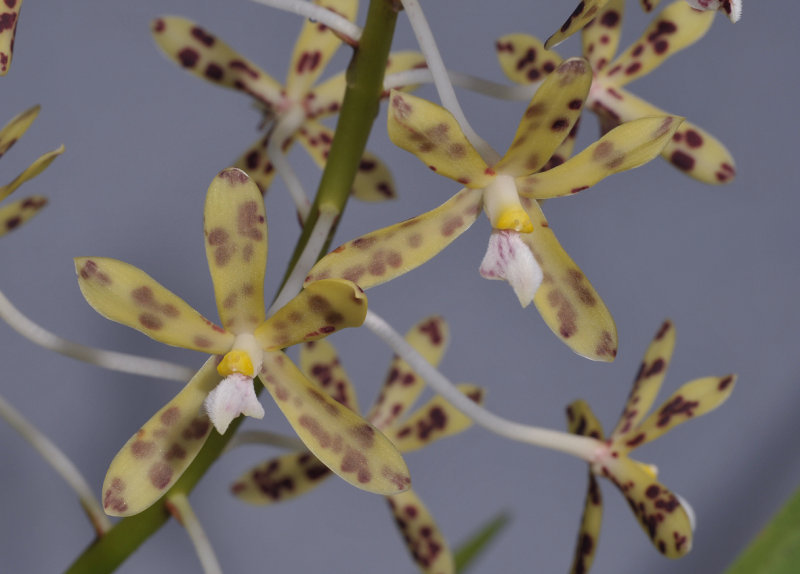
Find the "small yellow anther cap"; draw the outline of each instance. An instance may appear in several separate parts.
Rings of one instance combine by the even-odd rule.
[[[238,350],[232,350],[224,356],[222,360],[217,367],[218,373],[225,377],[229,376],[234,373],[240,373],[251,378],[255,375],[253,364],[249,355],[246,351]]]
[[[533,231],[534,227],[528,215],[521,206],[517,205],[506,208],[500,213],[494,226],[498,230],[511,230],[524,233],[529,233]]]
[[[655,465],[643,463],[638,461],[633,461],[639,464],[637,465],[654,479],[657,479],[658,469]]]

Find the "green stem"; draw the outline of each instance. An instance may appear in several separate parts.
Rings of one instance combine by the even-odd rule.
[[[288,278],[307,242],[321,209],[342,213],[348,200],[354,179],[374,120],[378,113],[384,73],[397,19],[397,6],[390,0],[371,0],[363,34],[347,71],[347,86],[339,120],[325,170],[316,197],[284,278]],[[176,483],[159,502],[139,514],[120,520],[101,538],[94,541],[67,570],[67,574],[98,574],[114,570],[170,518],[163,501],[175,493],[189,494],[219,456],[242,422],[243,417],[239,417],[224,436],[213,432],[196,458]]]

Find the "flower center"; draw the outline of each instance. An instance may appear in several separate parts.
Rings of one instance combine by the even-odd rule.
[[[496,176],[484,190],[484,208],[494,229],[503,230],[511,230],[524,233],[531,233],[534,228],[529,216],[521,205],[515,181],[512,176],[500,174]]]
[[[225,378],[235,373],[239,373],[248,377],[253,378],[260,371],[262,362],[262,351],[259,346],[253,335],[249,333],[243,333],[236,336],[233,347],[223,358],[217,367],[217,372]]]

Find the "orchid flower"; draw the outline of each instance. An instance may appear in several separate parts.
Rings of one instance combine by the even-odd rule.
[[[571,573],[575,574],[588,572],[595,555],[602,516],[602,499],[595,476],[603,476],[615,484],[625,497],[640,524],[658,550],[667,557],[676,558],[684,555],[691,549],[694,517],[688,504],[656,480],[657,468],[629,458],[629,454],[636,448],[654,440],[678,425],[713,410],[725,401],[732,392],[736,377],[732,375],[703,377],[685,384],[648,417],[644,418],[654,401],[663,381],[675,345],[675,331],[670,321],[665,321],[648,348],[621,416],[614,430],[608,438],[604,437],[602,428],[587,403],[581,400],[572,403],[567,409],[568,427],[572,433],[597,439],[601,444],[590,466],[588,491]]]
[[[591,69],[583,59],[570,59],[561,64],[543,83],[526,109],[509,150],[497,163],[489,167],[463,134],[454,118],[444,108],[408,94],[391,93],[389,112],[389,135],[394,143],[411,152],[433,170],[466,186],[443,205],[421,215],[363,236],[341,246],[321,259],[309,273],[306,282],[335,277],[350,279],[366,290],[399,276],[433,258],[472,225],[483,208],[493,228],[488,249],[480,268],[483,277],[508,280],[523,307],[533,301],[549,327],[574,351],[593,360],[612,361],[617,351],[617,331],[610,313],[585,276],[556,240],[537,200],[568,195],[584,190],[608,175],[633,168],[657,156],[677,128],[681,119],[668,116],[641,119],[618,127],[561,166],[539,173],[573,128],[578,118],[591,82]]]
[[[37,195],[15,201],[8,205],[0,207],[0,237],[26,222],[39,212],[47,203],[47,197]],[[36,118],[40,110],[40,106],[34,106],[11,119],[0,131],[0,158],[6,153],[27,130]],[[9,183],[0,187],[0,202],[6,198],[25,182],[37,176],[52,163],[54,159],[64,151],[64,145],[39,157],[21,173]],[[0,39],[3,39],[2,30],[0,26]],[[4,54],[0,46],[0,58]]]
[[[333,137],[333,130],[318,121],[339,111],[346,87],[345,72],[337,74],[321,84],[314,85],[342,41],[325,25],[306,19],[294,48],[286,81],[284,86],[207,30],[186,19],[174,16],[164,16],[153,21],[152,30],[155,41],[166,56],[193,74],[215,84],[249,94],[264,114],[266,123],[271,123],[273,127],[236,161],[234,165],[248,172],[265,193],[275,174],[275,167],[266,154],[271,138],[280,138],[277,143],[285,153],[297,138],[315,162],[324,167]],[[362,158],[353,187],[353,197],[366,201],[376,201],[393,198],[395,194],[394,184],[388,168],[373,154],[366,152]],[[386,73],[393,73],[426,65],[423,56],[413,51],[391,54]],[[357,0],[319,0],[315,2],[353,21],[357,12]]]
[[[311,284],[272,316],[265,320],[263,284],[267,255],[267,228],[263,203],[257,186],[241,169],[229,168],[219,173],[210,185],[206,199],[204,221],[206,251],[222,328],[212,323],[141,270],[115,259],[88,257],[75,259],[80,289],[91,306],[108,319],[125,324],[163,343],[213,354],[187,385],[131,438],[112,461],[103,488],[103,505],[108,514],[124,516],[139,513],[158,499],[183,473],[207,439],[212,423],[221,434],[239,414],[260,418],[265,414],[254,392],[254,379],[258,376],[305,445],[326,465],[356,487],[388,495],[407,489],[410,482],[405,464],[393,445],[372,425],[315,388],[280,349],[323,337],[340,329],[362,324],[368,301],[356,285],[340,279]]]
[[[611,0],[582,31],[583,53],[593,68],[593,79],[586,106],[597,114],[604,132],[623,122],[650,116],[664,115],[665,112],[627,91],[626,84],[652,71],[673,54],[696,42],[707,32],[713,20],[713,13],[702,13],[694,10],[681,0],[671,4],[653,21],[640,39],[612,62],[620,37],[624,0]],[[735,164],[730,152],[716,139],[703,129],[685,120],[660,154],[680,170],[704,183],[717,184],[731,182],[735,174]],[[537,38],[523,34],[512,34],[500,38],[496,43],[498,58],[504,72],[512,81],[522,84],[537,82],[554,70],[561,60],[558,54],[545,48]],[[558,153],[558,161],[568,157],[572,147],[568,145]]]
[[[13,56],[14,42],[19,13],[21,9],[22,0],[5,0],[3,5],[0,9],[0,76],[5,75],[9,70]]]
[[[411,452],[442,438],[462,432],[471,425],[471,420],[438,395],[410,415],[404,416],[423,390],[425,383],[404,360],[395,356],[376,402],[365,417],[389,437],[401,453]],[[232,486],[232,492],[240,499],[251,504],[264,505],[294,498],[311,490],[330,474],[330,470],[308,451],[291,453],[268,461],[253,468],[241,476]],[[432,516],[417,494],[410,489],[402,493],[387,496],[390,508],[414,559],[423,572],[442,574],[454,572],[453,559],[446,542]],[[356,413],[359,409],[356,394],[333,346],[325,341],[313,341],[302,345],[300,357],[301,370],[324,391],[340,403]],[[439,364],[449,341],[449,329],[443,318],[435,316],[419,321],[404,338],[434,366]],[[461,384],[458,389],[476,402],[482,402],[483,390],[475,385]]]

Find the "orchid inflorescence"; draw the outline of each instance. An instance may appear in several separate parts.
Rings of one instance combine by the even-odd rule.
[[[630,452],[681,423],[716,408],[731,394],[736,376],[705,377],[685,384],[647,418],[668,366],[675,340],[673,325],[665,321],[647,351],[618,424],[607,438],[587,403],[578,400],[567,407],[568,434],[508,420],[483,405],[488,384],[454,384],[437,368],[450,341],[448,324],[438,315],[421,320],[403,337],[368,307],[364,291],[400,277],[439,255],[485,212],[492,229],[486,251],[477,266],[481,277],[508,281],[523,308],[533,302],[549,329],[575,353],[596,361],[613,362],[618,352],[617,326],[602,298],[558,241],[543,211],[544,200],[582,194],[606,178],[641,166],[660,155],[701,183],[730,183],[736,172],[730,152],[708,132],[678,116],[668,114],[628,92],[627,83],[656,69],[666,58],[701,39],[720,10],[736,22],[742,13],[740,0],[679,0],[658,13],[642,37],[616,58],[625,0],[585,0],[544,44],[529,34],[504,35],[494,44],[501,67],[511,82],[532,87],[531,97],[506,153],[500,157],[468,124],[417,0],[387,3],[373,0],[364,31],[355,25],[358,0],[258,1],[316,16],[303,23],[284,86],[203,26],[180,16],[159,16],[150,28],[159,50],[182,68],[210,82],[249,95],[262,115],[262,135],[232,166],[216,171],[206,194],[203,225],[205,250],[221,325],[217,325],[138,268],[105,256],[76,257],[75,268],[83,297],[98,313],[166,344],[206,353],[207,359],[197,372],[177,365],[86,347],[55,336],[29,321],[0,294],[0,317],[37,344],[105,367],[183,381],[185,386],[134,433],[110,463],[98,504],[87,491],[84,480],[23,417],[0,401],[0,414],[33,443],[76,488],[100,538],[75,563],[94,564],[96,552],[131,553],[138,543],[104,551],[105,535],[115,529],[96,509],[131,525],[157,507],[186,526],[207,573],[220,569],[190,504],[188,469],[209,464],[230,446],[258,441],[292,451],[252,467],[231,484],[232,495],[249,504],[267,505],[304,495],[333,473],[360,489],[384,495],[416,566],[425,573],[453,573],[457,565],[444,533],[414,489],[403,455],[477,425],[506,438],[571,454],[589,463],[589,486],[572,572],[588,572],[595,556],[603,506],[596,476],[606,477],[621,491],[658,551],[671,558],[682,556],[691,548],[694,517],[688,503],[656,481],[656,468],[629,458]],[[320,246],[330,240],[348,197],[334,200],[324,186],[311,204],[285,155],[296,140],[327,173],[329,154],[337,145],[337,131],[319,121],[341,112],[339,123],[368,135],[372,120],[347,110],[348,98],[370,81],[373,101],[388,100],[388,136],[395,145],[415,155],[428,169],[462,186],[435,209],[345,242],[311,265]],[[277,172],[283,177],[308,232],[314,218],[327,209],[328,225],[314,244],[304,234],[284,279],[301,272],[302,287],[288,279],[271,310],[264,300],[268,240],[265,195]],[[374,405],[362,416],[353,386],[328,335],[364,324],[396,352]],[[340,155],[357,166],[353,180],[340,183],[358,199],[373,201],[401,197],[385,163],[363,149],[350,149]],[[388,53],[391,37],[369,38],[371,18],[397,18],[400,6],[407,11],[422,51]],[[298,439],[258,430],[237,434],[242,415],[260,420],[268,414],[257,396],[265,387]],[[440,96],[442,106],[409,93],[417,86],[396,83],[384,90],[382,76],[427,68]],[[0,19],[0,75],[8,72],[21,0],[6,0]],[[43,197],[34,196],[0,208],[0,235],[21,225],[47,203]],[[0,132],[0,156],[27,130],[40,110],[36,106],[12,119]],[[599,115],[602,136],[573,155],[579,121],[586,108]],[[316,84],[336,50],[344,44],[356,53],[350,69]],[[44,155],[0,191],[0,200],[47,167],[64,147]],[[583,56],[563,59],[550,48],[580,30]],[[366,79],[355,70],[372,56],[369,41],[381,42],[388,57],[368,64],[380,72]],[[427,384],[437,395],[410,413]],[[285,350],[299,345],[299,367]],[[651,12],[658,0],[643,0],[642,7]],[[142,526],[146,537],[158,526]]]

